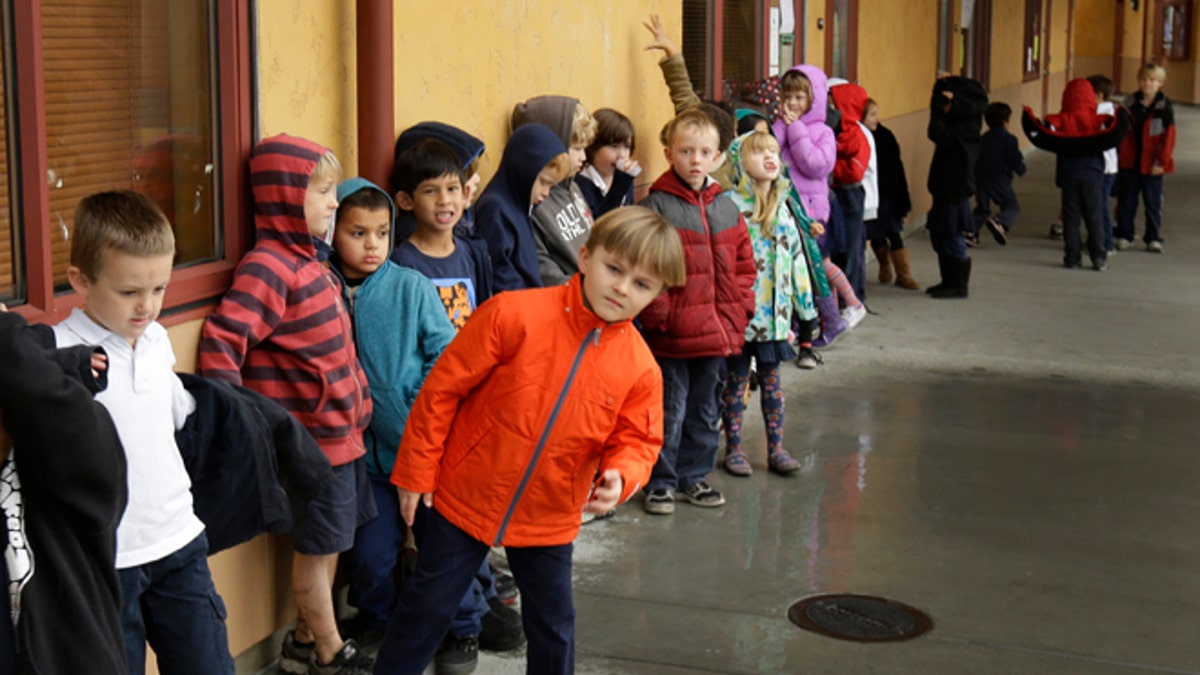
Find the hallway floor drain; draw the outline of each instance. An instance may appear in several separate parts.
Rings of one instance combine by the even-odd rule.
[[[866,642],[884,642],[909,640],[923,635],[932,628],[932,620],[924,613],[914,608],[898,602],[879,597],[849,594],[828,594],[808,597],[794,604],[788,609],[788,618],[800,628],[826,636],[846,640]]]

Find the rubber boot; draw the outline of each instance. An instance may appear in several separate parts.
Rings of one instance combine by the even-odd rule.
[[[933,298],[942,299],[964,299],[968,297],[968,290],[971,267],[971,258],[961,259],[947,257],[947,268],[951,273],[951,278],[939,289],[931,290],[930,294]]]
[[[951,280],[952,271],[949,269],[947,261],[952,259],[944,255],[939,253],[937,258],[941,282],[938,284],[925,289],[926,293],[932,295],[936,292],[940,292]]]
[[[879,265],[878,279],[881,284],[887,284],[891,282],[893,278],[891,251],[889,244],[878,245],[871,245]]]
[[[832,295],[818,297],[813,300],[818,312],[822,334],[813,342],[813,348],[818,349],[831,345],[839,335],[847,330],[847,325],[838,310],[836,297]]]
[[[904,289],[915,290],[920,288],[919,284],[915,281],[911,275],[909,252],[907,248],[895,250],[891,250],[891,259],[894,265],[896,277],[895,285]]]

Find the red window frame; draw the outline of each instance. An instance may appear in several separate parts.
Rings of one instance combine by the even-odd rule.
[[[222,0],[214,2],[216,31],[216,79],[218,146],[220,170],[220,211],[216,214],[217,226],[222,228],[224,247],[221,259],[174,270],[167,294],[161,319],[166,326],[202,316],[211,311],[212,301],[230,287],[235,266],[252,243],[249,192],[245,167],[253,142],[251,50],[251,0]],[[46,177],[48,166],[41,9],[37,2],[16,2],[12,4],[13,57],[16,75],[12,90],[16,101],[14,129],[19,130],[9,147],[19,148],[19,176]],[[50,220],[49,190],[46,180],[23,180],[14,188],[15,202],[14,225],[21,233],[15,254],[24,255],[25,303],[13,309],[31,322],[55,323],[82,303],[74,292],[57,294],[54,289],[50,230],[42,225]]]

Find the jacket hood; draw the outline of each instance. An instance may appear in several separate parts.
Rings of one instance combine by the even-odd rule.
[[[249,160],[250,176],[253,198],[257,241],[276,241],[293,253],[308,259],[316,259],[316,251],[304,214],[304,203],[309,181],[317,162],[329,151],[325,147],[304,139],[284,134],[280,134],[260,141],[253,149]]]
[[[869,97],[865,89],[858,84],[846,82],[834,86],[829,89],[829,94],[835,107],[841,112],[843,121],[847,124],[861,121],[866,108]]]
[[[565,148],[570,146],[575,111],[579,101],[574,98],[562,96],[537,96],[514,106],[511,118],[511,123],[514,133],[519,127],[531,123],[539,123],[546,126],[557,135]]]
[[[396,141],[394,149],[394,158],[399,158],[401,154],[421,140],[436,139],[450,147],[464,169],[483,154],[485,145],[483,141],[456,127],[435,121],[425,121],[412,126],[401,133]]]
[[[337,188],[337,199],[340,204],[349,196],[362,190],[367,189],[379,192],[387,200],[389,211],[389,222],[394,224],[396,217],[396,208],[392,199],[387,192],[367,179],[360,177],[354,177],[340,183]],[[389,249],[386,258],[390,258],[391,253],[395,245],[395,228],[391,227],[389,231]],[[339,216],[341,210],[339,205]]]
[[[484,191],[480,199],[496,190],[502,190],[523,213],[528,214],[533,185],[539,173],[556,157],[566,152],[566,147],[558,136],[548,127],[539,123],[527,123],[515,130],[505,147],[496,175]]]
[[[809,111],[804,114],[801,118],[806,124],[825,123],[828,94],[827,78],[823,71],[815,66],[807,64],[801,64],[789,69],[801,73],[809,79],[811,85],[813,101]]]
[[[1062,108],[1059,113],[1047,115],[1044,122],[1053,127],[1059,134],[1067,136],[1088,135],[1096,133],[1102,130],[1105,120],[1110,120],[1112,116],[1102,116],[1097,113],[1097,106],[1094,89],[1088,80],[1078,77],[1067,84],[1062,97]]]
[[[756,194],[754,188],[754,181],[745,171],[743,159],[742,147],[746,139],[755,132],[751,131],[739,136],[732,142],[728,151],[728,159],[731,169],[730,178],[733,185],[731,192],[738,196],[744,204],[754,204],[756,200]],[[789,181],[784,177],[784,173],[781,169],[779,177],[775,180],[781,195],[786,195],[790,187]],[[784,162],[781,155],[779,162],[782,169]],[[748,214],[745,219],[749,222]]]

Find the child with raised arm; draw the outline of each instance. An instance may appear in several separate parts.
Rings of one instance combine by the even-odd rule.
[[[653,357],[631,320],[667,287],[684,283],[683,250],[672,226],[647,208],[627,207],[613,211],[597,221],[579,258],[580,271],[567,285],[498,295],[479,309],[435,364],[415,402],[391,478],[400,490],[400,511],[407,524],[420,516],[425,531],[416,572],[405,587],[378,653],[377,672],[395,675],[422,673],[433,655],[466,588],[492,545],[503,545],[522,592],[522,611],[528,641],[527,672],[543,674],[568,673],[574,669],[574,609],[571,597],[571,554],[583,510],[604,514],[637,492],[646,480],[662,442],[662,378]]]
[[[343,640],[336,624],[332,596],[332,574],[338,555],[352,547],[356,528],[376,514],[367,478],[363,432],[370,420],[372,405],[365,375],[358,359],[338,279],[318,260],[313,238],[324,238],[331,227],[337,206],[336,187],[342,168],[331,151],[310,141],[282,134],[259,141],[250,155],[250,178],[253,186],[257,243],[238,265],[231,288],[203,326],[199,350],[199,371],[203,376],[243,385],[279,402],[301,422],[318,443],[333,467],[334,479],[296,519],[294,530],[293,589],[299,614],[296,629],[284,638],[279,665],[287,672],[326,675],[353,675],[369,672],[372,661],[350,640]]]
[[[724,385],[722,414],[727,445],[723,468],[733,476],[751,476],[752,468],[741,441],[741,429],[746,405],[744,397],[749,378],[750,362],[754,358],[761,389],[760,397],[768,444],[768,465],[771,471],[784,475],[800,470],[800,464],[783,447],[784,411],[785,407],[780,364],[797,356],[787,339],[795,316],[801,324],[814,324],[817,318],[802,239],[798,227],[809,227],[809,222],[797,223],[786,205],[791,186],[783,175],[778,143],[768,131],[754,131],[735,139],[729,150],[729,159],[736,186],[728,195],[748,219],[748,227],[758,274],[754,283],[755,313],[745,330],[745,346],[740,354],[727,358],[727,375]]]
[[[660,213],[675,227],[685,247],[688,283],[653,301],[640,316],[644,335],[663,373],[665,410],[665,441],[647,489],[644,505],[647,514],[673,514],[676,497],[700,507],[720,507],[725,498],[705,480],[715,466],[719,440],[717,428],[719,417],[716,394],[724,359],[742,352],[746,326],[754,312],[755,262],[743,215],[708,174],[719,157],[719,132],[709,117],[691,108],[676,116],[667,127],[665,155],[671,167],[657,179],[642,204]]]
[[[157,655],[159,671],[165,674],[233,674],[234,666],[228,646],[223,603],[213,584],[207,563],[208,547],[203,525],[193,510],[191,483],[174,436],[196,404],[174,371],[175,357],[166,329],[156,322],[172,270],[176,244],[169,221],[153,201],[137,192],[102,192],[82,199],[76,211],[68,279],[84,303],[53,329],[58,346],[101,345],[108,354],[108,388],[96,396],[112,417],[123,446],[128,467],[128,504],[117,530],[116,565],[120,579],[123,604],[121,620],[130,673],[144,673],[147,640]]]
[[[126,461],[118,435],[108,412],[92,395],[105,389],[107,376],[103,347],[82,346],[53,350],[53,333],[30,326],[0,303],[0,413],[0,514],[7,526],[0,550],[0,672],[27,675],[58,673],[92,673],[100,675],[129,675],[122,625],[121,584],[115,565],[116,534],[127,500]]]

